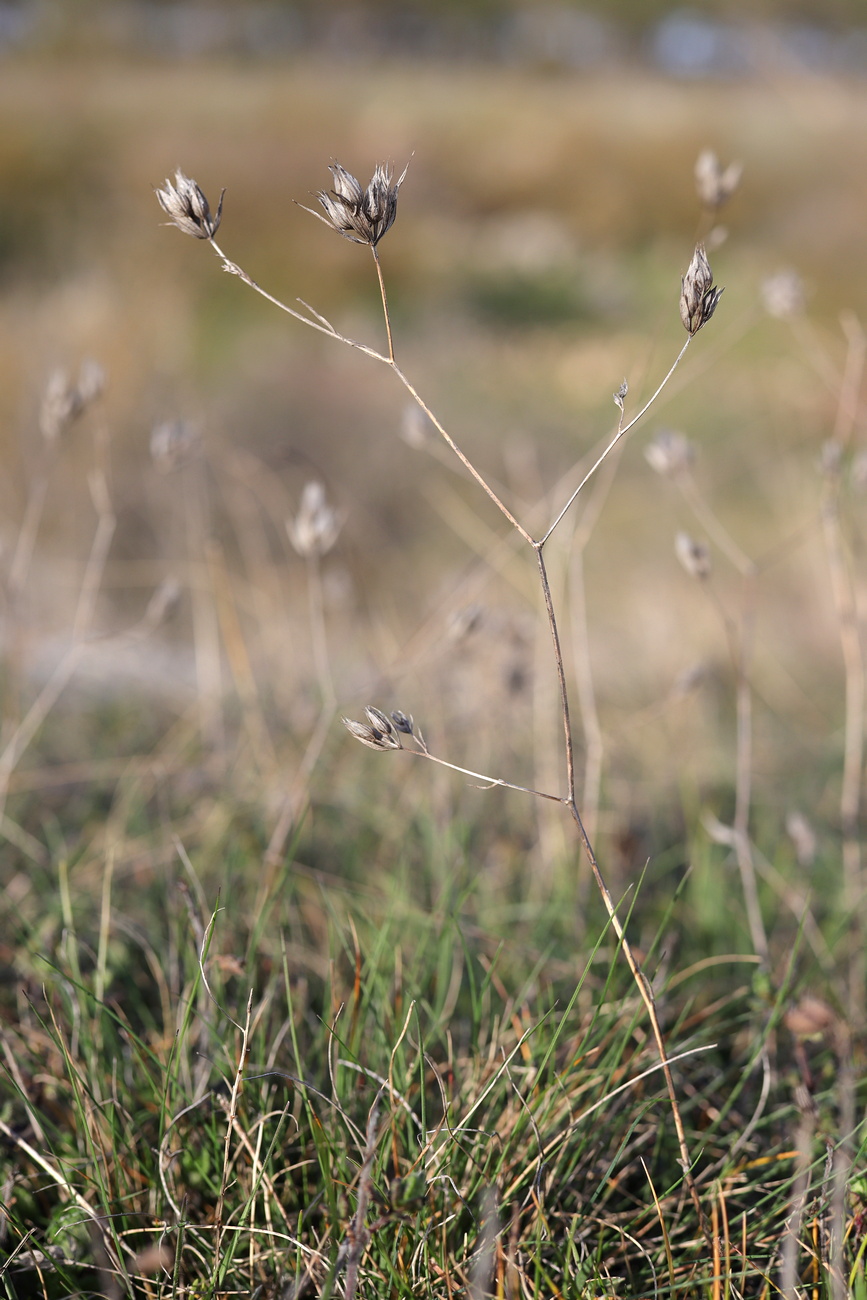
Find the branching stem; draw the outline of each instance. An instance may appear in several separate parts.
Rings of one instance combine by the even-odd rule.
[[[230,261],[212,239],[211,243],[227,271],[238,276],[264,298],[308,327],[330,336],[389,367],[469,473],[521,537],[535,551],[547,619],[552,638],[564,734],[567,790],[566,797],[547,794],[469,771],[434,756],[422,742],[420,749],[407,751],[496,786],[519,790],[566,804],[576,827],[583,849],[607,913],[648,1016],[666,1084],[676,1130],[684,1179],[709,1248],[710,1234],[691,1169],[691,1162],[671,1069],[653,992],[627,939],[577,806],[575,787],[574,745],[565,668],[553,600],[543,553],[544,546],[588,482],[627,433],[641,420],[674,374],[687,349],[692,335],[688,336],[675,361],[651,397],[634,417],[624,424],[622,412],[617,431],[573,492],[542,538],[534,539],[446,430],[395,362],[392,333],[383,276],[375,246],[371,245],[379,283],[388,343],[388,356],[344,336],[327,319],[304,303],[310,315],[304,316],[266,292],[239,267]]]

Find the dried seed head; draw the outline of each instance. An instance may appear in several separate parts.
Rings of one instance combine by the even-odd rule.
[[[341,720],[351,735],[368,747],[381,751],[402,749],[402,745],[394,726],[384,713],[373,706],[367,706],[365,710],[369,725],[343,717]]]
[[[88,360],[81,365],[77,380],[73,380],[64,369],[56,369],[50,376],[43,396],[39,419],[40,430],[47,442],[52,442],[61,436],[65,431],[103,392],[105,381],[104,372],[96,361]]]
[[[789,319],[798,315],[805,309],[805,294],[803,282],[799,274],[794,269],[784,269],[766,278],[761,285],[762,302],[766,312],[773,317],[780,319]]]
[[[344,522],[343,515],[326,503],[324,486],[319,481],[310,481],[303,490],[300,507],[294,519],[286,519],[286,531],[294,548],[301,557],[324,556],[333,548]]]
[[[704,207],[715,210],[724,205],[736,190],[740,182],[744,166],[739,161],[735,161],[723,168],[716,154],[711,150],[705,150],[700,153],[695,165],[694,172],[696,187],[699,198]]]
[[[198,448],[200,441],[199,431],[190,421],[178,420],[160,422],[152,430],[150,440],[150,455],[155,466],[160,473],[167,474],[182,464],[189,461]]]
[[[614,403],[622,412],[624,409],[624,404],[625,398],[628,392],[628,381],[624,379],[616,392],[613,396]]]
[[[656,436],[647,446],[644,453],[646,461],[654,471],[663,476],[674,477],[688,469],[693,462],[695,454],[693,445],[683,433],[675,430],[663,429],[658,432]]]
[[[392,710],[391,717],[395,727],[398,731],[408,735],[413,735],[414,726],[412,716],[404,713],[400,710]]]
[[[219,227],[225,190],[221,191],[218,208],[215,214],[211,213],[207,199],[197,183],[178,169],[173,182],[166,178],[164,189],[156,189],[155,194],[161,206],[173,224],[183,232],[200,239],[212,239]]]
[[[705,580],[711,573],[711,562],[709,549],[705,544],[694,539],[684,532],[680,532],[676,535],[675,544],[675,552],[678,559],[688,574],[701,580]]]
[[[315,195],[325,212],[325,216],[309,208],[304,208],[353,242],[370,245],[375,247],[394,222],[396,215],[399,189],[406,176],[408,167],[404,169],[397,181],[392,183],[392,164],[377,164],[367,189],[363,190],[358,180],[336,161],[328,167],[335,181],[332,192],[320,191]]]
[[[793,810],[786,816],[785,829],[793,844],[799,865],[805,867],[811,866],[815,860],[818,848],[817,836],[815,831],[803,813],[797,810]]]
[[[690,336],[694,336],[703,325],[710,321],[724,289],[713,286],[713,277],[704,246],[698,244],[685,276],[682,279],[682,290],[680,300],[680,312],[682,321]]]

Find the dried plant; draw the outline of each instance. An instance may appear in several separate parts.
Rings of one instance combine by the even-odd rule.
[[[304,209],[335,229],[339,234],[353,242],[375,247],[391,227],[396,217],[399,190],[408,173],[406,166],[397,181],[392,183],[393,170],[390,164],[378,164],[367,187],[364,191],[357,179],[336,161],[328,167],[334,177],[334,189],[330,192],[320,191],[315,195],[324,210],[325,216],[303,205]]]
[[[739,161],[734,161],[723,167],[715,152],[708,149],[701,152],[696,161],[694,172],[697,193],[702,205],[710,210],[715,211],[724,205],[738,188],[743,172],[743,164]]]
[[[681,283],[680,314],[688,336],[671,367],[645,405],[628,421],[624,410],[629,387],[625,380],[613,397],[621,416],[611,439],[542,535],[534,537],[439,421],[396,362],[386,292],[376,245],[395,220],[398,192],[407,171],[393,184],[389,166],[378,165],[366,191],[340,164],[331,165],[335,191],[316,195],[326,214],[313,213],[349,240],[370,246],[377,270],[388,348],[385,354],[341,334],[326,318],[303,302],[307,315],[285,304],[258,285],[243,269],[228,259],[213,238],[223,202],[212,220],[207,200],[197,184],[178,171],[175,183],[156,193],[161,205],[180,229],[210,242],[224,269],[301,323],[388,366],[473,479],[534,553],[551,641],[563,729],[566,793],[558,794],[532,790],[527,792],[563,805],[571,817],[606,910],[650,1020],[671,1105],[686,1183],[701,1224],[707,1224],[694,1180],[674,1083],[652,989],[628,940],[579,811],[570,702],[560,634],[544,553],[545,546],[588,482],[631,429],[644,417],[675,371],[695,335],[712,318],[723,290],[715,286],[704,246],[698,245]],[[373,706],[366,707],[367,723],[344,719],[344,726],[365,746],[382,751],[405,751],[402,734],[416,742],[408,751],[477,778],[487,785],[526,790],[501,778],[484,776],[434,757],[406,715],[398,711],[390,717]]]
[[[700,244],[696,248],[686,274],[683,278],[680,302],[680,312],[682,321],[688,333],[692,337],[710,320],[717,306],[723,290],[713,285],[713,277],[704,246]]]
[[[206,197],[198,185],[179,169],[175,172],[175,182],[166,179],[164,189],[155,189],[156,197],[173,224],[184,233],[200,239],[211,240],[219,228],[225,189],[221,193],[216,214],[212,214]]]
[[[327,554],[335,544],[344,522],[342,514],[326,503],[324,486],[316,480],[305,484],[299,509],[295,516],[286,520],[286,529],[291,543],[298,555],[306,558],[315,555],[321,557]]]

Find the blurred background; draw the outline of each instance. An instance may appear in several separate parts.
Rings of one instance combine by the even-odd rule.
[[[844,702],[840,628],[821,525],[823,443],[838,432],[847,562],[863,597],[864,415],[853,387],[867,284],[867,24],[861,0],[740,0],[676,8],[660,0],[290,3],[5,0],[0,6],[0,534],[5,566],[5,779],[19,798],[16,826],[68,809],[76,779],[112,782],[119,760],[151,747],[190,717],[203,753],[216,754],[266,842],[285,815],[287,788],[329,804],[425,791],[451,809],[498,809],[484,848],[489,863],[514,847],[553,860],[545,811],[466,788],[461,779],[353,749],[336,718],[371,703],[412,713],[436,753],[483,773],[559,791],[563,783],[555,683],[532,563],[384,368],[293,321],[222,270],[211,248],[167,227],[152,190],[182,167],[216,204],[226,189],[219,246],[276,298],[306,301],[354,339],[385,346],[373,261],[304,212],[336,158],[365,184],[377,162],[410,163],[395,225],[380,245],[400,364],[446,427],[523,521],[542,532],[617,424],[612,394],[628,379],[627,416],[652,394],[680,350],[679,281],[701,237],[725,297],[659,400],[555,534],[549,552],[575,694],[581,770],[593,823],[624,870],[677,842],[698,810],[730,814],[734,779],[736,662],[748,644],[755,800],[776,833],[796,809],[821,826],[837,816]],[[343,526],[332,550],[313,564],[296,553],[286,530],[308,481],[320,481]],[[44,396],[59,368],[72,384],[91,360],[105,372],[104,393],[47,438]],[[702,150],[743,165],[742,184],[718,212],[699,201],[693,169]],[[647,463],[646,448],[673,428],[695,449],[686,478]],[[674,554],[679,530],[710,547],[711,577],[690,576]],[[188,783],[193,760],[167,743]]]

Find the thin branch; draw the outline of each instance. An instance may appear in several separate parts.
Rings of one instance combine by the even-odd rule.
[[[376,245],[370,244],[376,268],[382,302],[388,345],[390,363],[394,365],[395,358],[390,317],[384,280],[380,261]]]
[[[671,367],[653,394],[641,409],[627,424],[623,425],[622,417],[614,436],[575,489],[541,540],[541,545],[545,544],[558,526],[586,484],[621,440],[643,417],[661,393],[673,375],[684,355],[693,336],[689,335]]]

